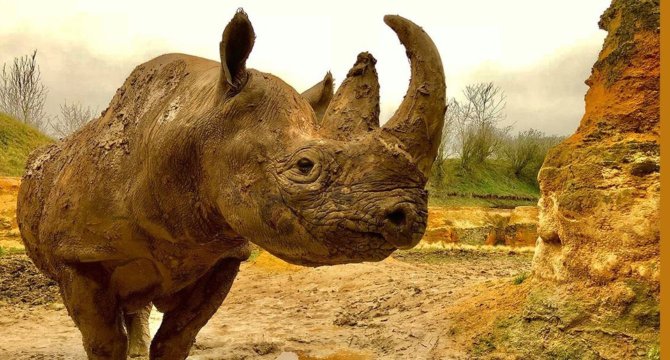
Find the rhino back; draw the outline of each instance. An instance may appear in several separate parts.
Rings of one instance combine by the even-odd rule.
[[[168,143],[176,141],[164,138],[183,125],[184,117],[179,115],[182,106],[194,107],[194,99],[211,99],[218,68],[217,62],[181,54],[163,55],[135,68],[101,116],[58,143],[38,150],[30,156],[20,190],[17,213],[20,229],[29,254],[42,269],[51,275],[61,261],[94,261],[123,258],[128,251],[136,253],[138,249],[128,249],[129,244],[123,244],[135,230],[130,208],[134,202],[146,199],[133,199],[134,193],[143,192],[136,187],[146,186],[151,158],[160,158],[162,154],[156,154],[156,143]]]

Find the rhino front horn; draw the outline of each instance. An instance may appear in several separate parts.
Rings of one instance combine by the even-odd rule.
[[[406,53],[411,63],[411,80],[406,94],[401,104],[395,113],[383,127],[383,132],[396,138],[403,149],[412,156],[417,166],[424,175],[428,176],[440,144],[446,106],[446,86],[442,62],[435,44],[423,29],[409,20],[396,15],[388,15],[384,17],[385,23],[395,31],[400,41],[406,49]]]

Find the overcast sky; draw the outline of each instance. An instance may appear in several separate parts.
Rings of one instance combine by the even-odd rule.
[[[491,81],[501,86],[507,95],[507,122],[517,130],[536,128],[551,134],[569,135],[576,129],[584,109],[585,81],[606,34],[597,27],[599,17],[609,4],[609,0],[565,0],[561,1],[527,0],[444,0],[440,1],[398,0],[267,1],[149,1],[131,0],[99,1],[77,0],[0,0],[0,64],[37,49],[44,82],[49,89],[47,112],[56,115],[59,103],[77,101],[102,111],[135,66],[163,53],[180,52],[218,60],[218,44],[223,29],[238,7],[244,7],[258,35],[247,66],[277,75],[301,92],[320,80],[329,69],[339,84],[361,51],[369,51],[378,59],[377,68],[380,77],[382,122],[388,118],[402,99],[409,81],[409,67],[402,47],[392,31],[382,21],[384,14],[399,14],[421,25],[433,39],[441,54],[446,74],[448,97],[459,97],[465,84]]]

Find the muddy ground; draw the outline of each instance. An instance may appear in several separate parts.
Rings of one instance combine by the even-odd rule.
[[[189,359],[430,359],[472,358],[467,352],[450,338],[451,320],[446,314],[454,302],[476,297],[483,289],[505,286],[520,279],[529,270],[532,253],[525,251],[484,251],[457,248],[442,250],[417,250],[398,254],[380,263],[367,263],[318,268],[303,268],[286,264],[264,253],[253,260],[244,264],[229,296],[221,308],[199,335]],[[0,257],[0,359],[86,359],[80,343],[80,336],[63,307],[55,285],[38,273],[24,254]],[[154,311],[151,324],[154,330],[160,320],[160,314]]]

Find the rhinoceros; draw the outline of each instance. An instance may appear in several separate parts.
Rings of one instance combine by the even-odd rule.
[[[411,62],[411,82],[402,104],[384,126],[379,126],[379,89],[374,56],[362,52],[335,94],[331,74],[302,94],[274,75],[246,68],[245,64],[255,42],[255,33],[245,11],[238,11],[223,31],[219,62],[182,54],[165,54],[135,68],[100,117],[70,136],[30,155],[20,189],[17,216],[27,253],[39,269],[58,282],[66,309],[81,333],[84,347],[89,359],[124,359],[128,356],[148,356],[152,359],[186,359],[197,333],[217,311],[229,291],[242,262],[250,256],[250,242],[290,263],[315,266],[382,260],[396,250],[415,247],[425,231],[427,215],[427,178],[438,149],[443,125],[446,86],[440,56],[432,40],[419,26],[399,16],[386,16],[384,20],[397,34]],[[165,315],[153,339],[149,338],[147,318],[152,304]]]

